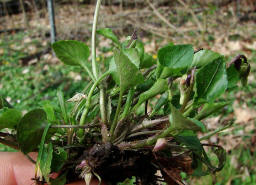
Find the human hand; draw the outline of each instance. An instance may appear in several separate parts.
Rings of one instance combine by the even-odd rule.
[[[16,152],[0,152],[0,185],[32,185],[36,182],[30,179],[34,177],[35,171],[35,165],[26,158],[22,153]],[[70,184],[68,185],[85,185],[85,181],[80,181],[82,182],[78,182]],[[34,159],[36,159],[37,153],[30,153],[29,155]],[[91,184],[92,185],[98,185],[98,183],[95,179]]]

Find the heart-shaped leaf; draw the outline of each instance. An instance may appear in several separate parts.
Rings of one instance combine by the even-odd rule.
[[[194,68],[194,66],[198,68],[206,65],[210,63],[221,56],[221,55],[210,50],[201,50],[194,54],[192,65]]]
[[[218,57],[220,58],[216,59],[211,63],[210,63],[203,67],[197,72],[196,77],[196,101],[201,102],[212,102],[223,93],[224,93],[227,88],[228,83],[227,78],[226,69],[224,59],[223,57]]]
[[[119,45],[120,45],[120,43],[117,37],[113,32],[112,29],[108,28],[103,28],[98,30],[97,29],[97,34],[99,34],[111,40],[115,43]]]
[[[42,135],[44,131],[44,128],[48,125],[47,120],[47,116],[43,109],[36,109],[29,112],[23,116],[23,117],[20,121],[17,128],[17,138],[19,145],[19,146],[24,153],[27,153],[32,151],[37,148],[37,147],[40,143]]]
[[[139,70],[122,51],[116,50],[114,53],[114,58],[118,75],[119,77],[120,87],[120,91],[124,91],[123,92],[130,88],[135,86],[143,82],[144,81],[144,77],[143,76]]]
[[[0,110],[0,130],[4,128],[14,128],[19,122],[22,117],[22,113],[19,111],[15,109],[11,109],[5,108]]]
[[[82,65],[80,66],[86,65],[88,58],[90,54],[89,49],[89,47],[82,42],[71,40],[62,40],[64,41],[59,41],[55,42],[52,46],[57,57],[64,63],[68,65]]]
[[[174,71],[173,74],[177,73],[181,71],[185,71],[191,66],[193,59],[194,51],[192,45],[169,45],[162,48],[158,51],[158,58],[159,62],[162,66],[166,67],[170,70]]]

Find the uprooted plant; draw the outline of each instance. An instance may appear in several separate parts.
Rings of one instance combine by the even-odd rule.
[[[231,122],[212,132],[208,132],[202,120],[217,112],[229,103],[221,99],[221,95],[237,87],[239,81],[246,85],[250,67],[245,56],[240,55],[235,58],[230,63],[226,63],[226,58],[216,52],[205,50],[194,51],[192,45],[176,45],[171,43],[158,50],[156,59],[149,54],[144,52],[144,45],[137,37],[135,32],[122,43],[110,29],[106,28],[96,30],[100,0],[97,1],[92,33],[91,62],[89,60],[89,47],[82,42],[67,40],[54,43],[53,48],[56,55],[62,62],[68,65],[79,66],[87,72],[90,80],[82,92],[78,93],[69,100],[65,101],[62,92],[58,91],[59,109],[49,103],[44,104],[42,108],[30,111],[24,115],[13,107],[1,96],[0,103],[0,129],[9,128],[8,132],[0,131],[0,142],[20,150],[26,155],[33,151],[38,151],[38,157],[36,163],[35,181],[39,184],[46,183],[56,185],[60,185],[83,178],[89,184],[93,176],[110,184],[115,184],[128,178],[135,177],[137,183],[147,185],[163,181],[169,184],[183,184],[180,173],[185,172],[190,175],[201,176],[221,170],[225,162],[226,155],[224,149],[218,145],[200,143],[213,135],[231,126]],[[113,56],[104,61],[96,62],[96,34],[101,35],[112,41],[113,49]],[[218,159],[218,164],[213,163],[208,156],[208,152],[214,153]],[[198,132],[206,133],[200,139],[197,135]],[[157,170],[161,172],[162,176],[156,175]],[[53,178],[53,173],[57,173],[57,177]]]

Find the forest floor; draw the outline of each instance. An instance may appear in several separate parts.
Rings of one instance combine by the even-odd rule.
[[[123,39],[131,34],[136,29],[141,40],[145,43],[145,50],[155,55],[158,48],[170,42],[177,44],[186,43],[194,44],[195,50],[200,48],[209,49],[232,57],[241,53],[247,56],[252,67],[247,87],[243,88],[243,92],[235,92],[225,99],[232,101],[233,105],[227,106],[223,114],[228,119],[235,119],[235,125],[228,130],[210,138],[209,142],[223,145],[228,153],[227,163],[222,171],[213,176],[206,176],[198,180],[194,178],[186,180],[191,184],[200,184],[204,185],[217,184],[247,185],[256,184],[256,167],[255,163],[256,155],[256,96],[256,86],[255,82],[256,74],[256,25],[254,20],[240,21],[233,6],[219,8],[207,7],[193,17],[189,9],[182,6],[178,6],[172,9],[164,6],[155,7],[150,4],[146,7],[126,8],[121,10],[119,6],[103,6],[99,20],[99,27],[109,27]],[[39,12],[33,12],[27,13],[28,24],[24,24],[23,14],[0,17],[0,30],[11,30],[7,32],[0,33],[0,94],[6,97],[11,104],[26,111],[41,105],[42,100],[56,102],[56,89],[62,89],[65,93],[66,98],[72,97],[74,93],[79,92],[84,88],[86,76],[79,68],[63,66],[49,50],[50,46],[49,21],[44,9]],[[81,40],[90,45],[90,35],[94,6],[86,5],[79,5],[74,3],[73,5],[56,5],[56,24],[58,40],[69,39]],[[109,54],[109,41],[98,38],[98,48],[99,60],[104,60]],[[205,121],[209,130],[213,130],[220,126],[221,116],[211,118]],[[0,145],[0,151],[9,149]]]

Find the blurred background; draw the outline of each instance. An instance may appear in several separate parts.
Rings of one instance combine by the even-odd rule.
[[[122,40],[137,30],[139,39],[145,43],[145,50],[156,55],[158,48],[170,42],[177,44],[193,44],[195,50],[202,48],[219,52],[231,58],[242,53],[247,56],[252,67],[251,73],[249,77],[248,86],[239,92],[235,91],[225,98],[234,104],[227,106],[220,116],[207,119],[206,123],[209,130],[214,130],[222,124],[223,116],[227,120],[235,119],[235,125],[228,130],[210,138],[209,142],[222,145],[228,151],[227,163],[222,171],[212,176],[206,176],[200,179],[192,178],[187,179],[188,184],[208,185],[213,184],[224,185],[251,185],[256,184],[256,121],[256,85],[255,81],[256,61],[256,0],[125,0],[104,0],[100,12],[98,28],[107,27],[112,29]],[[51,25],[49,19],[50,14],[55,16],[56,40],[70,39],[83,41],[89,45],[94,10],[96,0],[52,0],[53,4],[54,12],[50,11],[47,2],[51,0],[0,0],[0,95],[4,96],[11,104],[25,112],[39,106],[46,101],[49,101],[57,106],[56,89],[63,90],[66,98],[70,98],[77,92],[81,92],[87,82],[86,74],[80,69],[76,67],[68,67],[59,62],[51,52]],[[96,39],[98,44],[98,61],[106,61],[111,53],[111,43],[101,37]],[[0,145],[0,151],[12,150],[10,148]]]

